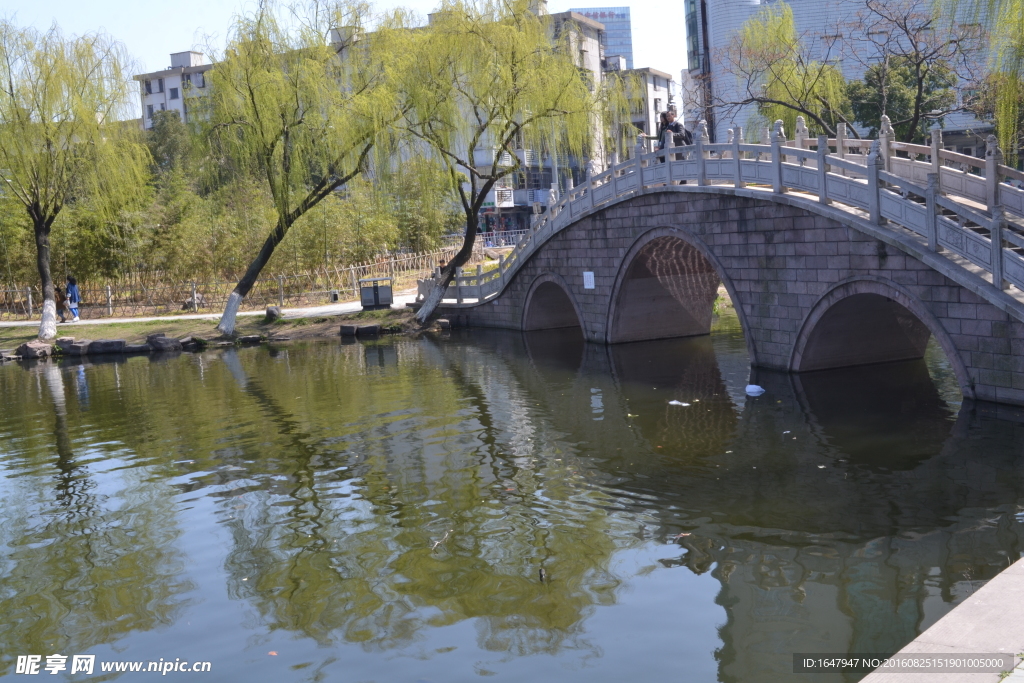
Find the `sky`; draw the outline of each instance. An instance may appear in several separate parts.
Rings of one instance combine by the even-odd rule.
[[[255,6],[251,0],[175,0],[171,2],[112,0],[3,0],[0,15],[20,26],[32,25],[43,30],[56,22],[65,33],[81,34],[101,29],[122,42],[137,61],[139,74],[168,68],[171,53],[196,49],[200,51],[205,44],[222,45],[229,25],[235,14]],[[654,0],[636,0],[632,3],[622,0],[549,0],[549,11],[558,13],[574,6],[593,7],[630,6],[635,68],[650,67],[673,74],[676,80],[685,64],[685,45],[683,0],[677,0],[668,6]],[[406,6],[424,17],[438,4],[437,0],[375,0],[376,7],[382,8]]]

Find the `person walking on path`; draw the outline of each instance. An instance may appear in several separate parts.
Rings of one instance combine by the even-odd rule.
[[[69,276],[67,279],[67,300],[68,308],[73,318],[72,322],[79,322],[79,303],[81,299],[77,283],[74,277]]]
[[[57,313],[60,317],[60,323],[66,323],[65,309],[67,298],[62,287],[59,285],[55,285],[55,300]]]

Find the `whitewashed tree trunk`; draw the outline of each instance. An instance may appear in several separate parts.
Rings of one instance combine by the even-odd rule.
[[[434,280],[431,288],[424,297],[423,303],[415,315],[415,319],[422,324],[427,322],[441,302],[452,277],[450,275],[447,277],[442,276],[441,282]]]
[[[57,336],[56,327],[56,307],[55,302],[51,299],[46,299],[43,303],[43,311],[38,336],[40,339],[47,340],[53,339]]]
[[[237,313],[243,298],[241,294],[233,291],[229,297],[223,314],[217,328],[222,334],[229,335],[233,335],[234,331]]]

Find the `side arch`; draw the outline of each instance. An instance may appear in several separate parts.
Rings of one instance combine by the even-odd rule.
[[[751,366],[757,366],[757,355],[741,300],[735,287],[724,266],[707,244],[696,235],[682,226],[668,225],[649,229],[636,238],[620,262],[608,304],[607,325],[605,342],[609,344],[616,343],[614,331],[620,312],[620,301],[629,272],[637,258],[653,241],[665,238],[676,238],[698,253],[710,266],[726,289],[732,301],[743,331]]]
[[[975,398],[973,383],[956,346],[949,334],[936,317],[912,294],[895,282],[876,276],[855,276],[835,284],[816,301],[803,321],[792,351],[789,368],[793,373],[921,357],[929,337],[933,335],[950,362],[962,393],[967,398]]]
[[[583,316],[569,286],[559,274],[546,272],[537,276],[530,285],[522,311],[521,330],[526,331],[579,327],[586,338],[586,332]]]

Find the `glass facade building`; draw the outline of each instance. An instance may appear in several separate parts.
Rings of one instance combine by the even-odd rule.
[[[629,70],[633,68],[633,54],[630,11],[630,7],[605,7],[603,8],[571,8],[570,12],[575,12],[605,25],[604,42],[605,56],[620,55],[626,59],[626,65]]]

